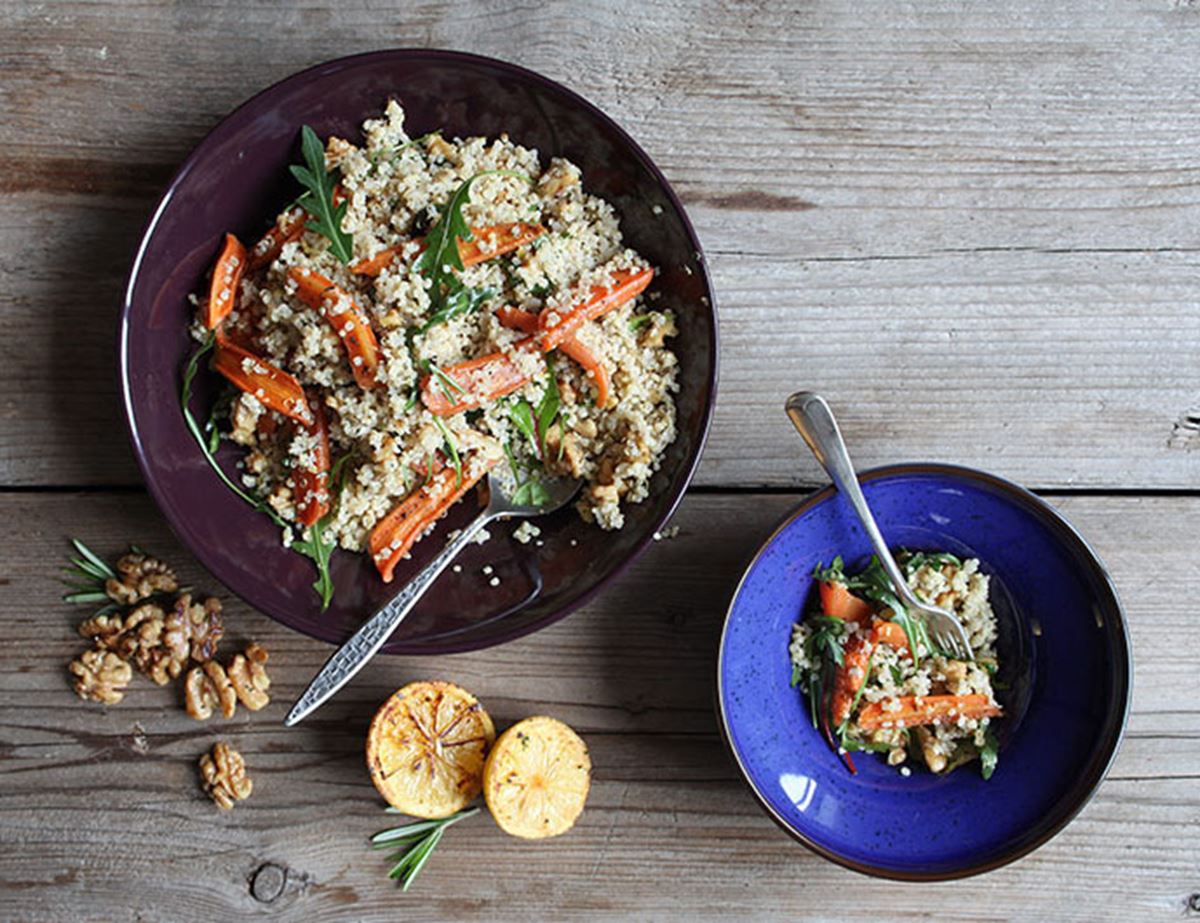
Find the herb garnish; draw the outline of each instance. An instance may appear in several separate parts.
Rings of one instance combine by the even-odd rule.
[[[291,174],[308,190],[296,201],[313,218],[305,224],[306,228],[327,238],[332,252],[342,264],[348,264],[353,258],[353,238],[342,230],[342,225],[349,203],[344,201],[335,206],[333,202],[334,183],[325,168],[325,147],[311,127],[304,125],[301,130],[301,146],[306,166],[294,165],[289,167]]]
[[[437,221],[425,236],[426,248],[414,263],[414,267],[431,282],[430,294],[435,316],[455,298],[462,299],[465,287],[458,275],[464,268],[458,245],[460,241],[473,240],[473,233],[462,213],[463,207],[470,202],[471,185],[477,180],[488,175],[500,175],[520,178],[532,184],[532,178],[522,172],[507,170],[490,170],[478,173],[463,182],[450,196]],[[467,302],[482,303],[483,297],[466,295]],[[459,311],[470,310],[469,306]]]
[[[537,451],[540,458],[545,462],[547,433],[558,417],[561,410],[561,397],[551,356],[547,355],[546,360],[548,372],[546,387],[536,409],[523,399],[517,400],[510,409],[510,417],[521,433],[527,438]]]
[[[442,305],[416,330],[420,334],[424,334],[434,327],[460,316],[477,311],[481,306],[498,293],[492,288],[473,289],[460,284],[458,288],[449,294],[442,300]]]
[[[453,433],[449,429],[441,418],[435,415],[433,420],[443,437],[446,450],[456,474],[456,488],[461,487],[463,479],[463,469],[462,462]]]
[[[466,394],[466,389],[464,388],[443,370],[429,359],[424,359],[421,364],[425,372],[431,375],[448,402],[452,404],[457,402],[456,394],[461,395]]]
[[[550,502],[551,496],[544,484],[537,478],[534,472],[526,468],[522,477],[522,470],[511,449],[510,445],[506,443],[504,449],[516,486],[510,498],[514,504],[521,505],[545,506]]]
[[[439,843],[447,828],[459,821],[478,813],[480,809],[476,807],[460,811],[444,819],[418,821],[380,832],[371,838],[372,846],[377,849],[396,850],[389,860],[395,863],[389,873],[389,878],[399,879],[403,890],[407,891],[420,872]],[[388,813],[401,813],[389,807]]]
[[[80,556],[71,560],[73,567],[63,569],[67,579],[62,581],[71,592],[64,595],[63,600],[70,603],[81,604],[104,603],[102,607],[93,614],[97,616],[106,615],[119,609],[118,605],[110,599],[105,591],[105,584],[108,579],[117,579],[117,575],[106,561],[77,539],[72,539],[71,543]]]
[[[985,743],[980,749],[981,775],[985,781],[990,779],[996,768],[998,761],[998,753],[999,745],[990,726],[985,731]]]

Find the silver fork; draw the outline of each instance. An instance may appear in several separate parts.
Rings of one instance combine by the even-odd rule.
[[[456,535],[436,557],[420,571],[377,613],[334,653],[294,705],[284,721],[286,726],[293,726],[334,695],[373,657],[447,566],[484,526],[497,519],[533,517],[553,512],[572,500],[581,485],[580,481],[564,478],[551,478],[540,482],[544,490],[540,503],[514,503],[517,486],[504,468],[496,468],[488,476],[486,482],[487,503],[478,515]]]
[[[834,484],[851,505],[862,524],[889,579],[897,596],[911,615],[921,618],[932,641],[940,648],[953,654],[957,659],[974,660],[968,637],[958,619],[950,612],[922,601],[913,593],[893,557],[865,500],[839,428],[831,410],[823,397],[813,392],[797,392],[787,399],[785,408],[792,422],[818,461],[830,476]]]

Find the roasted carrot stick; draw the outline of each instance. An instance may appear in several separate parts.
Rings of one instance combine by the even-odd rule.
[[[203,323],[209,329],[216,329],[236,305],[241,278],[246,270],[247,256],[245,248],[233,234],[226,233],[223,247],[213,268],[209,296],[203,312]]]
[[[473,409],[517,390],[528,382],[529,378],[505,352],[495,352],[487,355],[451,366],[441,371],[453,386],[439,376],[427,375],[421,380],[421,397],[425,407],[438,416],[449,416],[464,410]],[[533,337],[516,342],[511,348],[515,351],[536,352],[536,345]]]
[[[393,580],[395,566],[430,526],[464,495],[497,463],[498,459],[464,461],[461,485],[456,471],[450,467],[443,467],[432,476],[426,485],[417,489],[389,513],[372,529],[368,541],[368,548],[385,584]]]
[[[298,297],[313,309],[322,311],[341,340],[349,358],[352,374],[361,388],[373,388],[376,384],[375,375],[379,360],[379,347],[374,331],[352,297],[326,277],[310,270],[293,267],[288,270],[289,278],[296,284]]]
[[[256,397],[264,406],[306,425],[313,421],[307,398],[299,382],[291,375],[230,342],[219,339],[214,350],[213,369],[225,377],[241,390]]]
[[[902,651],[907,647],[907,637],[899,625],[880,619],[874,619],[869,633],[865,638],[855,633],[845,645],[843,662],[835,672],[832,699],[833,721],[839,726],[849,717],[855,695],[867,679],[872,656],[877,646],[883,643]]]
[[[313,422],[303,428],[314,437],[315,443],[311,459],[312,464],[293,468],[291,478],[297,513],[297,520],[308,527],[321,519],[330,509],[329,481],[330,473],[330,450],[327,424],[323,407],[320,401],[309,399],[308,404],[313,417]]]
[[[885,710],[883,702],[871,702],[861,709],[858,716],[858,726],[865,730],[873,730],[881,728],[888,724],[895,727],[908,727],[931,724],[943,720],[955,721],[960,717],[976,719],[1001,715],[1001,709],[990,702],[987,696],[980,694],[963,695],[902,696],[890,701],[899,701],[900,707],[895,710]]]
[[[545,228],[539,224],[514,222],[472,229],[472,239],[468,241],[459,240],[457,245],[460,257],[465,267],[469,267],[511,252],[545,234]],[[480,242],[487,242],[489,249],[483,249]]]
[[[873,610],[869,603],[851,594],[844,584],[830,581],[821,581],[819,585],[819,592],[822,609],[826,615],[846,621],[858,622],[870,617]]]
[[[584,322],[596,319],[608,312],[630,301],[643,291],[652,281],[654,273],[651,268],[638,271],[620,270],[613,274],[609,285],[596,285],[579,294],[564,314],[554,310],[544,310],[539,316],[541,346],[544,351],[549,351],[559,346],[561,342],[574,334]]]
[[[610,384],[607,369],[599,359],[576,337],[571,337],[560,343],[558,349],[579,364],[586,371],[591,373],[596,386],[596,405],[601,408],[607,407],[610,395]],[[533,334],[538,328],[537,316],[529,312],[510,306],[503,306],[495,313],[503,326]]]
[[[459,256],[466,268],[511,252],[543,235],[546,231],[541,225],[516,222],[472,229],[472,241],[458,241]],[[382,250],[370,257],[359,261],[350,267],[351,272],[375,277],[398,257],[411,242],[406,241]],[[481,239],[495,245],[485,252],[480,246]],[[424,240],[419,240],[419,252],[425,248]]]
[[[285,244],[301,237],[305,227],[305,212],[301,207],[296,206],[281,214],[274,225],[254,246],[250,251],[248,269],[253,271],[269,264],[277,258]]]

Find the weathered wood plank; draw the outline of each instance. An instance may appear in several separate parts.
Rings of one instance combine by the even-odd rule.
[[[1183,601],[1200,595],[1191,539],[1200,498],[1074,497],[1057,502],[1104,555],[1125,598],[1139,662],[1129,734],[1112,774],[1090,806],[1058,839],[1015,866],[966,882],[918,887],[871,881],[838,869],[790,842],[751,802],[715,734],[711,683],[715,643],[727,596],[747,556],[798,497],[781,495],[691,496],[676,519],[680,535],[660,543],[596,604],[536,636],[485,652],[432,659],[378,659],[336,700],[294,731],[279,724],[288,704],[327,654],[329,648],[290,633],[233,600],[228,605],[232,638],[261,640],[271,652],[275,702],[263,713],[199,726],[180,712],[177,691],[138,682],[124,704],[106,711],[79,703],[68,690],[62,667],[80,646],[72,628],[79,614],[57,601],[56,575],[68,535],[79,535],[109,554],[136,540],[183,564],[187,560],[145,496],[0,494],[0,516],[22,530],[6,547],[0,591],[0,889],[6,916],[24,920],[232,919],[255,912],[284,920],[428,918],[552,919],[745,917],[843,919],[847,890],[863,918],[902,919],[939,915],[965,919],[1140,919],[1182,913],[1197,885],[1195,863],[1200,724],[1194,675],[1200,644]],[[453,679],[476,691],[503,726],[531,712],[550,712],[575,724],[588,740],[596,766],[594,792],[577,831],[548,844],[518,844],[480,817],[449,835],[411,894],[402,895],[383,879],[383,862],[364,847],[366,836],[387,824],[362,766],[362,738],[373,707],[405,680],[435,676]],[[219,816],[198,792],[194,761],[220,735],[242,749],[257,782],[254,796],[230,816]],[[250,893],[254,872],[269,862],[287,870],[287,882],[273,903],[258,903]],[[210,576],[186,563],[184,580],[216,589]]]
[[[394,18],[365,3],[252,6],[209,1],[182,5],[93,3],[11,4],[0,12],[0,366],[0,484],[117,484],[137,481],[116,415],[113,352],[114,308],[137,234],[165,177],[203,133],[249,93],[304,66],[355,50],[417,44],[458,47],[524,62],[586,94],[627,126],[676,183],[709,251],[724,322],[723,384],[712,441],[698,480],[703,484],[808,485],[815,477],[777,408],[785,394],[800,386],[820,386],[845,413],[849,440],[865,465],[902,458],[942,458],[985,466],[1037,487],[1194,487],[1200,436],[1196,349],[1200,335],[1194,267],[1200,242],[1195,143],[1200,137],[1197,8],[1161,0],[1083,10],[1036,2],[972,7],[939,1],[913,8],[842,5],[740,8],[672,2],[630,9],[628,3],[542,5],[536,13],[500,3],[410,4]]]

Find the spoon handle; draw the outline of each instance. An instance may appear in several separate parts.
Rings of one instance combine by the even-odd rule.
[[[787,399],[785,408],[792,422],[818,461],[830,476],[835,486],[850,504],[861,522],[874,548],[894,587],[904,602],[913,605],[915,601],[902,574],[891,553],[866,502],[835,418],[826,401],[815,392],[797,392]]]
[[[285,726],[293,726],[325,702],[353,677],[379,649],[417,603],[441,573],[491,518],[484,512],[462,529],[429,564],[414,576],[397,595],[386,604],[333,654],[292,708],[285,720]]]

